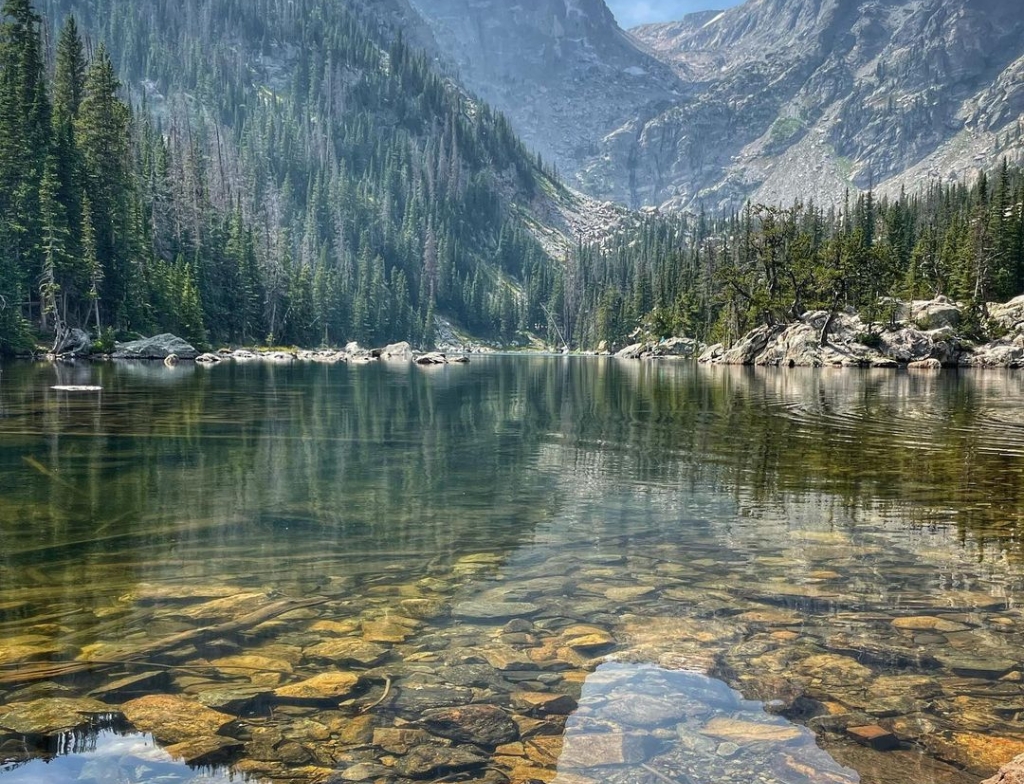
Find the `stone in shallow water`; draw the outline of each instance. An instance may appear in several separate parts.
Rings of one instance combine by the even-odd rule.
[[[402,680],[392,690],[395,697],[386,703],[409,719],[417,719],[426,710],[469,704],[474,700],[475,695],[473,689],[445,684],[413,680]]]
[[[297,683],[280,687],[274,690],[274,695],[278,700],[288,702],[336,702],[349,696],[359,681],[359,677],[355,673],[341,672],[328,672],[319,674]]]
[[[205,707],[197,702],[170,695],[148,695],[122,704],[121,710],[129,721],[140,731],[152,733],[157,740],[163,743],[175,744],[190,740],[217,735],[220,730],[233,721],[233,717]]]
[[[687,717],[691,706],[689,701],[643,694],[632,693],[611,697],[601,710],[601,715],[620,724],[636,727],[652,727],[677,723]]]
[[[95,699],[58,697],[34,700],[29,702],[15,703],[0,707],[0,728],[19,735],[40,736],[47,736],[69,731],[87,724],[94,717],[113,713],[112,707]]]
[[[119,601],[142,604],[153,604],[200,599],[210,599],[231,597],[239,593],[238,587],[226,585],[185,585],[140,583],[130,592],[119,597]]]
[[[169,674],[166,670],[139,673],[126,676],[103,684],[90,692],[89,696],[102,700],[121,701],[130,696],[140,696],[164,688],[169,680]]]
[[[621,602],[626,602],[642,598],[649,596],[655,592],[656,588],[652,586],[628,586],[610,588],[604,592],[605,597],[612,601]]]
[[[382,765],[375,763],[365,762],[363,763],[358,763],[347,768],[345,770],[330,777],[329,781],[359,782],[366,781],[373,781],[386,776],[390,771]]]
[[[449,608],[447,602],[439,599],[413,598],[401,600],[400,605],[405,613],[407,613],[411,618],[420,619],[432,619],[445,616],[449,613]]]
[[[227,618],[243,615],[256,609],[270,600],[267,594],[262,592],[249,592],[212,600],[176,611],[175,614],[198,620],[203,620]]]
[[[493,747],[516,740],[519,735],[518,728],[508,715],[498,707],[491,705],[473,704],[464,706],[428,711],[419,722],[420,726],[432,734],[461,743],[470,743],[485,747]]]
[[[61,647],[54,642],[41,641],[33,643],[12,641],[5,641],[0,644],[0,666],[3,666],[53,657],[61,653]]]
[[[306,657],[314,661],[327,661],[342,665],[364,667],[373,667],[383,661],[389,653],[389,649],[376,643],[353,639],[341,638],[322,642],[305,650]]]
[[[907,695],[919,699],[925,699],[936,696],[942,692],[942,688],[938,681],[932,677],[920,675],[900,675],[896,676],[882,676],[873,680],[869,687],[869,693],[875,697],[882,698]]]
[[[477,751],[466,748],[450,748],[424,744],[416,747],[395,762],[394,770],[401,775],[420,779],[440,776],[451,773],[483,767],[488,763],[488,757]]]
[[[235,740],[221,737],[210,737],[186,740],[180,743],[166,746],[165,750],[173,757],[181,760],[187,765],[194,767],[203,767],[227,763],[243,748],[243,744]]]
[[[365,621],[362,625],[362,631],[363,639],[370,643],[401,643],[413,634],[415,627],[410,626],[392,619],[386,619],[377,621]]]
[[[846,731],[848,736],[859,743],[879,751],[888,751],[899,747],[899,739],[892,733],[877,725],[867,725],[865,726],[848,727]]]
[[[431,735],[424,730],[410,727],[402,728],[377,728],[372,731],[372,745],[394,754],[404,754],[416,746],[437,742]]]
[[[512,700],[515,707],[519,710],[531,716],[562,715],[567,715],[576,709],[577,705],[576,699],[569,695],[545,692],[517,691],[512,694]]]
[[[211,666],[221,671],[230,678],[247,677],[255,684],[263,686],[276,686],[284,677],[293,671],[292,664],[286,660],[262,655],[250,654],[224,657],[210,662]]]
[[[972,627],[965,624],[932,616],[915,616],[898,618],[892,620],[892,627],[904,631],[932,631],[942,633],[949,633],[968,630]]]
[[[934,748],[937,757],[982,775],[987,775],[998,769],[1002,764],[1018,755],[1024,754],[1024,737],[1011,738],[973,732],[954,732],[947,738],[929,738],[929,747]]]
[[[480,651],[481,655],[485,658],[490,666],[497,670],[504,671],[521,670],[539,670],[538,664],[532,660],[527,653],[508,646],[493,646]]]
[[[230,714],[238,715],[253,709],[258,708],[260,704],[269,701],[272,695],[272,690],[266,687],[241,685],[237,686],[215,687],[201,691],[197,695],[198,702],[207,707]]]
[[[309,627],[309,631],[321,635],[346,636],[358,631],[360,627],[359,622],[354,620],[343,621],[321,620],[313,624]]]
[[[456,605],[452,613],[456,618],[493,621],[501,621],[536,614],[541,609],[538,605],[527,602],[473,601],[466,601]]]
[[[1010,673],[1018,668],[1018,662],[1006,659],[974,657],[968,653],[953,655],[939,655],[937,658],[942,665],[962,677],[996,680]]]
[[[575,625],[562,630],[562,635],[567,646],[576,650],[586,653],[593,653],[614,645],[616,641],[612,635],[600,627],[585,625]]]
[[[596,732],[594,733],[569,733],[565,739],[558,761],[559,766],[579,769],[641,763],[649,759],[659,743],[656,739],[646,733]]]
[[[848,657],[835,654],[821,654],[805,658],[799,665],[800,672],[827,686],[833,686],[846,687],[863,683],[871,678],[873,674],[871,669]]]
[[[801,737],[802,731],[796,726],[785,724],[772,724],[720,717],[716,717],[707,723],[701,731],[706,735],[723,740],[731,741],[741,745],[745,744],[762,742],[781,743],[789,742]]]

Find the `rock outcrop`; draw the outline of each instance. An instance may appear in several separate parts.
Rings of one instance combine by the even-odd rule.
[[[825,310],[806,313],[800,321],[784,325],[757,327],[728,348],[718,344],[707,348],[699,358],[702,363],[717,364],[803,367],[841,366],[908,367],[919,371],[946,367],[1024,367],[1024,296],[1003,304],[989,304],[992,323],[1008,332],[1005,336],[989,342],[976,343],[959,334],[955,327],[962,319],[962,308],[945,298],[903,304],[898,310],[912,320],[888,325],[867,324],[854,314],[840,313],[834,317],[826,342],[820,339],[828,314]]]
[[[1012,761],[1001,767],[995,775],[990,778],[985,780],[982,784],[1024,784],[1024,754],[1015,757]]]

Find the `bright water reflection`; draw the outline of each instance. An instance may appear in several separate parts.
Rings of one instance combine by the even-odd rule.
[[[839,784],[854,784],[860,780],[854,771],[842,767],[816,745],[814,733],[766,711],[762,703],[745,699],[720,681],[692,671],[610,662],[599,666],[585,681],[578,709],[567,723],[558,765],[563,780],[572,782],[572,775],[587,775],[609,783],[632,782],[642,778],[709,784],[724,781],[762,782],[766,784],[819,780]],[[625,769],[620,766],[623,761],[634,763]]]
[[[0,774],[5,784],[64,784],[69,781],[78,784],[229,784],[234,778],[226,772],[194,770],[174,760],[170,754],[160,748],[150,735],[103,730],[92,736],[86,748],[72,748],[51,759],[35,759],[22,763],[0,764]]]
[[[589,690],[614,668],[597,669],[605,655],[644,665],[628,683],[645,690],[651,678],[681,694],[694,687],[729,691],[692,669],[718,677],[781,716],[754,720],[780,727],[809,726],[831,754],[870,782],[970,782],[1023,749],[1021,524],[1024,516],[1024,377],[1011,373],[918,374],[865,371],[767,371],[566,358],[480,358],[468,366],[426,370],[406,365],[352,367],[231,365],[209,369],[155,365],[5,366],[0,379],[0,723],[12,705],[88,692],[115,707],[151,692],[201,700],[245,721],[239,768],[266,777],[410,758],[411,751],[373,733],[447,705],[482,699],[524,718],[520,746],[488,751],[486,769],[496,776],[552,774],[554,746],[526,741],[526,718],[560,734],[565,718],[537,715],[520,694],[566,694],[582,701],[565,738],[598,715]],[[836,781],[848,774],[804,744],[805,730],[786,741],[740,739],[678,775],[711,781],[721,765],[785,759],[795,742],[809,754],[803,775],[774,773],[780,781]],[[637,782],[661,780],[647,769],[689,753],[677,725],[643,727],[643,759],[601,774]],[[327,705],[294,704],[271,690],[337,668],[359,675],[351,692]],[[883,724],[902,740],[901,750],[882,754],[851,745],[843,730],[862,723]],[[100,385],[101,393],[71,394],[50,389],[55,384]],[[714,739],[713,709],[688,736]],[[284,602],[312,597],[318,604],[286,612]],[[281,615],[243,623],[269,608]]]

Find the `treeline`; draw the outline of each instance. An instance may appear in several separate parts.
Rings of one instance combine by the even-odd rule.
[[[731,342],[754,327],[793,321],[809,310],[855,310],[874,323],[894,319],[897,299],[921,299],[944,295],[967,305],[966,332],[982,338],[988,330],[986,302],[1007,300],[1024,292],[1024,172],[1005,163],[993,174],[982,173],[974,183],[935,184],[919,195],[886,199],[865,192],[837,209],[797,204],[787,208],[751,204],[744,211],[719,220],[706,216],[648,217],[638,232],[622,234],[606,245],[578,248],[558,285],[558,305],[564,329],[575,345],[592,346],[603,340],[621,343],[638,330],[657,336],[685,335],[711,342]]]
[[[554,187],[537,160],[522,147],[505,118],[462,96],[392,30],[365,27],[355,10],[327,0],[157,0],[142,9],[112,0],[90,3],[47,0],[40,18],[26,0],[5,0],[0,31],[0,160],[1,346],[25,344],[29,327],[48,333],[74,325],[108,336],[171,330],[200,345],[251,342],[315,345],[356,339],[370,344],[400,339],[431,343],[435,313],[444,313],[475,333],[511,340],[517,330],[540,320],[556,269],[509,205],[529,202],[541,187]],[[73,13],[82,13],[82,28],[108,40],[89,59]],[[55,57],[43,49],[44,30],[61,24]],[[116,73],[127,75],[132,91],[120,86]]]

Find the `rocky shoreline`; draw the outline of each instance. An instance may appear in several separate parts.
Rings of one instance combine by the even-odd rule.
[[[215,352],[201,352],[180,337],[167,333],[115,345],[114,351],[107,354],[93,354],[89,349],[91,342],[88,334],[78,330],[73,331],[58,353],[45,354],[45,358],[51,361],[73,361],[79,359],[162,361],[171,366],[183,361],[209,366],[227,361],[244,362],[268,362],[282,364],[301,362],[364,364],[377,361],[405,361],[425,366],[468,363],[469,359],[465,350],[415,351],[408,342],[390,344],[382,348],[367,349],[352,341],[341,349],[237,349],[223,348]]]
[[[662,357],[693,358],[704,364],[791,367],[842,367],[907,368],[913,370],[938,370],[942,368],[1024,368],[1024,299],[1023,295],[1006,303],[990,303],[987,307],[989,334],[996,336],[986,341],[971,340],[962,330],[966,320],[964,306],[942,297],[933,300],[896,303],[896,317],[889,323],[866,323],[857,314],[837,313],[831,323],[826,340],[822,341],[822,333],[830,314],[825,311],[811,311],[794,323],[757,327],[729,347],[721,343],[709,346],[688,338],[648,341],[627,346],[615,355],[620,358],[656,359]]]

